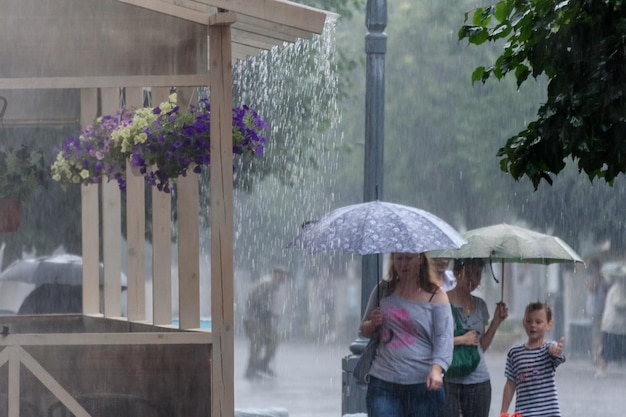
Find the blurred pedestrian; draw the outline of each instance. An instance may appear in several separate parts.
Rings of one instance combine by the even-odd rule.
[[[545,334],[553,327],[552,312],[548,304],[540,302],[533,302],[526,307],[523,322],[523,326],[528,337],[526,343],[513,346],[507,354],[505,369],[506,382],[503,391],[501,411],[501,416],[508,416],[508,410],[515,394],[515,412],[524,417],[560,417],[561,415],[555,378],[556,368],[566,360],[563,354],[564,340],[562,336],[558,342],[549,342],[545,340]]]
[[[487,305],[483,299],[471,294],[480,284],[482,277],[484,263],[483,259],[454,259],[453,270],[456,280],[456,286],[448,294],[451,306],[457,311],[457,316],[467,331],[464,335],[454,337],[454,345],[466,345],[477,346],[480,357],[480,361],[475,370],[464,376],[444,376],[444,383],[446,398],[446,402],[439,417],[488,417],[491,401],[492,390],[490,377],[484,356],[484,352],[490,347],[496,332],[501,323],[508,317],[508,309],[504,303],[497,303],[495,314],[491,322]]]
[[[618,361],[626,359],[626,266],[622,266],[611,270],[607,274],[610,287],[607,295],[601,327],[602,333],[602,346],[598,361],[596,377],[605,377],[608,363],[612,361]]]
[[[591,319],[592,341],[592,352],[594,363],[598,364],[599,356],[601,350],[602,334],[601,327],[606,298],[609,287],[608,283],[602,273],[602,265],[599,259],[593,258],[589,261],[588,272],[586,277],[587,299],[587,310],[588,314]]]
[[[287,278],[287,270],[279,266],[273,270],[271,279],[260,283],[250,292],[246,305],[246,315],[244,321],[244,329],[249,342],[249,358],[245,376],[248,380],[264,376],[274,376],[275,372],[270,368],[270,364],[274,358],[278,342],[278,314],[274,309],[277,304],[276,295],[281,286]]]
[[[370,338],[380,329],[380,341],[370,370],[366,398],[367,413],[369,417],[430,417],[437,414],[444,401],[443,374],[451,362],[452,357],[453,321],[447,295],[438,285],[431,262],[425,253],[392,253],[387,278],[380,285],[382,294],[380,298],[376,287],[371,293],[360,328],[361,334]]]
[[[456,279],[454,276],[453,272],[448,269],[450,261],[450,259],[446,258],[435,258],[433,262],[438,282],[440,287],[446,292],[452,290],[456,285]]]

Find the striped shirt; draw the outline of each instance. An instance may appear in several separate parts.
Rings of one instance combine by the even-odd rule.
[[[561,417],[555,378],[556,367],[565,361],[565,356],[555,357],[550,356],[548,349],[555,342],[548,342],[535,349],[527,349],[523,344],[514,346],[508,351],[504,377],[516,383],[516,394],[515,411],[519,413],[524,417]]]

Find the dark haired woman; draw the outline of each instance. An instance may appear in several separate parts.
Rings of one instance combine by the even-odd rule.
[[[464,335],[454,337],[454,345],[472,345],[477,346],[481,359],[476,369],[467,375],[454,377],[446,376],[444,382],[446,399],[446,403],[439,417],[488,417],[491,401],[491,390],[490,376],[484,358],[484,353],[491,344],[496,331],[499,326],[508,316],[508,311],[505,303],[498,303],[493,319],[486,329],[490,316],[484,299],[470,294],[480,285],[484,263],[481,259],[455,259],[453,267],[453,272],[457,281],[457,285],[447,293],[451,304],[456,310],[464,328],[468,330]]]

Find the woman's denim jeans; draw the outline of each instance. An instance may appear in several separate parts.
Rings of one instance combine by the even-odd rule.
[[[367,411],[368,417],[430,417],[437,416],[445,401],[444,390],[431,391],[427,390],[425,383],[406,385],[387,382],[377,378],[370,376],[367,392],[366,401]]]

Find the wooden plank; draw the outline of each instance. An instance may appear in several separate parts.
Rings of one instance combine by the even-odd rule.
[[[0,367],[7,363],[9,359],[8,355],[9,349],[6,348],[1,351],[0,352]]]
[[[153,247],[152,270],[152,290],[153,324],[172,324],[172,241],[171,218],[171,195],[160,191],[156,187],[152,187],[152,243]],[[155,107],[168,98],[170,88],[158,87],[152,87],[152,106]]]
[[[127,260],[127,314],[129,321],[144,321],[146,317],[145,288],[145,177],[140,174],[134,175],[132,166],[129,159],[127,162],[126,177],[127,184],[126,201]],[[126,89],[126,107],[131,109],[143,107],[143,89],[136,87]]]
[[[204,86],[208,85],[208,74],[175,75],[148,75],[126,76],[104,76],[82,77],[54,77],[32,78],[0,78],[0,90],[29,89],[60,89],[83,88],[103,88],[126,87],[141,87],[147,85],[158,87],[183,86]]]
[[[227,26],[209,26],[209,32],[211,56],[210,64],[211,136],[210,192],[211,244],[211,293],[212,331],[214,339],[212,352],[211,415],[215,417],[234,417],[234,376],[233,255],[233,207],[232,102],[232,73],[231,28]]]
[[[198,176],[190,171],[186,177],[178,177],[176,189],[177,189],[178,249],[178,296],[179,324],[181,329],[200,328],[200,282],[199,259],[199,191]],[[197,90],[188,87],[176,87],[179,106],[187,107],[198,102]]]
[[[9,347],[8,358],[9,356],[8,379],[8,417],[19,417],[20,413],[20,362],[19,347]]]
[[[107,181],[103,179],[102,186],[102,224],[104,276],[104,317],[116,317],[121,316],[121,246],[122,242],[121,225],[121,193],[116,181]],[[107,88],[102,90],[102,114],[113,114],[120,108],[119,93],[119,88]]]
[[[18,346],[86,346],[109,345],[146,345],[150,344],[167,345],[200,344],[211,344],[213,339],[213,334],[205,329],[195,329],[182,332],[144,332],[122,333],[49,333],[27,334],[11,334],[0,339],[0,346],[7,346],[6,350]]]
[[[292,2],[279,0],[198,0],[198,2],[221,9],[236,12],[242,15],[251,16],[257,19],[299,29],[307,32],[321,34],[323,30],[325,21],[328,13],[324,11]]]
[[[89,413],[58,383],[34,358],[23,349],[20,348],[20,359],[25,366],[47,388],[48,388],[53,395],[62,402],[75,417],[91,417]]]
[[[200,198],[198,184],[198,176],[190,171],[186,177],[179,177],[176,186],[176,196],[178,220],[178,318],[181,329],[190,329],[200,327],[200,229],[198,213],[198,207],[200,203]],[[186,107],[197,102],[198,98],[197,91],[188,87],[176,87],[179,105]]]
[[[249,46],[261,50],[269,50],[275,46],[281,44],[283,41],[278,41],[256,34],[239,30],[235,30],[234,27],[231,34],[233,43],[243,46]]]
[[[82,293],[84,314],[100,314],[100,295],[99,282],[100,266],[99,243],[100,239],[99,200],[99,189],[98,185],[82,186],[81,187],[81,211],[83,274],[83,282]],[[98,106],[98,93],[96,88],[81,89],[81,126],[85,127],[93,122],[96,118]]]
[[[297,29],[279,25],[275,23],[266,21],[260,21],[252,17],[241,15],[238,19],[237,23],[233,25],[233,29],[243,30],[247,32],[257,34],[271,39],[275,39],[281,42],[288,42],[293,43],[300,39],[307,39],[311,37],[311,33]]]
[[[175,4],[188,9],[194,10],[200,12],[207,13],[211,8],[194,0],[161,0],[171,4]]]
[[[207,12],[201,12],[185,7],[180,6],[163,1],[147,0],[118,0],[118,1],[151,10],[197,23],[207,25],[208,23],[208,16]]]
[[[200,300],[199,267],[199,218],[198,214],[199,200],[199,194],[198,175],[191,172],[185,177],[178,177],[176,186],[177,192],[178,248],[178,284],[179,300],[178,304],[180,329],[200,328]]]

